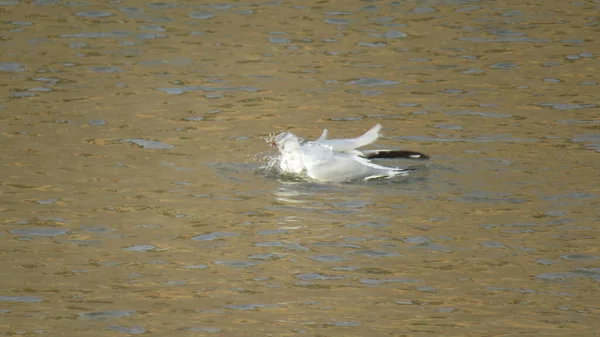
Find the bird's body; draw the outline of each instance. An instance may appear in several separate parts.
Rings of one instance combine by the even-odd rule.
[[[358,148],[371,144],[378,139],[381,126],[378,124],[360,137],[345,139],[326,139],[327,131],[326,129],[318,140],[302,143],[293,133],[285,132],[276,137],[275,143],[281,154],[278,161],[278,167],[281,172],[294,175],[305,174],[312,179],[324,182],[332,182],[336,183],[379,178],[388,178],[407,175],[410,170],[383,166],[370,162],[368,153],[374,152],[361,152]]]

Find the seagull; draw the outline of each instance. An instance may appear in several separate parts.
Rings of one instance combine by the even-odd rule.
[[[399,158],[428,159],[426,155],[411,151],[387,150],[371,150],[365,151],[357,150],[361,147],[374,143],[380,136],[381,125],[378,124],[359,137],[346,139],[327,139],[327,130],[325,129],[320,137],[316,140],[302,143],[297,136],[289,132],[284,132],[278,135],[272,144],[278,148],[280,155],[278,162],[279,170],[283,173],[297,175],[305,174],[310,178],[317,181],[335,183],[382,178],[391,178],[397,176],[405,176],[412,170],[382,166],[374,163],[369,159],[380,158]]]

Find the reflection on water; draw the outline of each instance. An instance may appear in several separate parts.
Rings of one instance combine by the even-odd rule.
[[[599,247],[598,178],[600,143],[597,83],[598,79],[598,1],[552,1],[541,3],[490,3],[479,1],[432,1],[203,3],[123,1],[91,2],[0,0],[0,92],[0,134],[2,147],[0,189],[2,280],[0,299],[1,330],[5,335],[167,335],[172,333],[235,336],[262,334],[281,335],[553,335],[594,336],[600,328],[598,316]],[[314,140],[325,127],[342,137],[358,134],[376,123],[383,124],[381,147],[411,149],[433,155],[431,161],[406,178],[351,184],[318,184],[290,179],[260,168],[271,153],[263,140],[271,132],[290,131]]]

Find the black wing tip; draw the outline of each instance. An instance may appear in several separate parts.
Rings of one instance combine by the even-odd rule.
[[[367,154],[367,159],[390,159],[399,158],[417,160],[427,160],[431,158],[423,153],[413,151],[397,150],[382,150],[380,151],[374,151]]]

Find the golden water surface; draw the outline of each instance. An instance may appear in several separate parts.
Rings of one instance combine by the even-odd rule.
[[[600,326],[600,115],[599,111],[600,1],[472,1],[450,0],[402,1],[258,1],[218,3],[202,1],[143,2],[139,1],[0,0],[0,335],[81,336],[147,335],[152,336],[597,336]],[[380,147],[417,150],[433,157],[405,179],[336,185],[291,181],[259,168],[275,153],[263,140],[272,132],[288,131],[313,140],[327,127],[332,137],[354,137],[378,123],[384,126]]]

